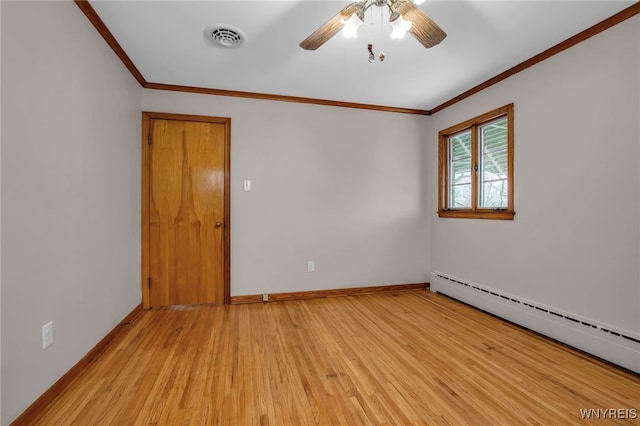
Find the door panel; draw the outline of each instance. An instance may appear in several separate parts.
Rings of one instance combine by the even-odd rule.
[[[157,306],[192,304],[223,304],[225,297],[225,208],[226,146],[227,128],[225,123],[182,121],[170,119],[151,119],[150,124],[151,142],[148,155],[149,169],[149,275],[151,284],[149,290],[149,306]]]

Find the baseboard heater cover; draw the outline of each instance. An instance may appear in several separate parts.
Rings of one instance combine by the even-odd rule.
[[[524,327],[535,331],[640,374],[640,334],[625,330],[516,296],[511,295],[485,286],[433,271],[430,276],[431,291],[446,295],[486,311]]]

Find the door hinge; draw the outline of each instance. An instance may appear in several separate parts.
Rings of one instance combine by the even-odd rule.
[[[147,282],[149,290],[151,287],[151,278],[149,277]]]
[[[148,135],[148,145],[151,145],[152,143],[152,136],[150,132]]]

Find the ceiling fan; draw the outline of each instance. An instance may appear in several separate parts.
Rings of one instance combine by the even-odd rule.
[[[402,38],[407,30],[426,48],[434,47],[446,37],[446,33],[416,5],[425,0],[359,0],[351,3],[300,43],[300,47],[307,50],[316,50],[342,29],[346,37],[356,37],[358,28],[364,21],[365,11],[374,5],[380,7],[388,6],[389,10],[389,21],[393,27],[392,38]]]

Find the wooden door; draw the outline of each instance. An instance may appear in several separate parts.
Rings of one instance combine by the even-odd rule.
[[[147,307],[196,304],[223,304],[229,300],[228,264],[229,228],[228,181],[229,171],[229,119],[146,113],[143,125],[147,131],[146,152],[142,159],[146,163],[147,211],[147,238],[147,255],[142,257],[148,264],[146,303],[143,296],[143,304]],[[143,252],[145,247],[143,231]]]

